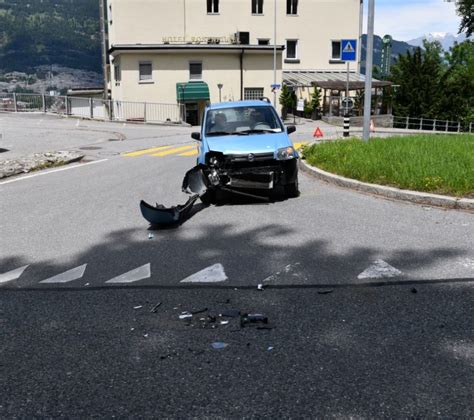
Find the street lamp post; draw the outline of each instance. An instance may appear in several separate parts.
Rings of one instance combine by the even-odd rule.
[[[219,90],[219,102],[222,102],[221,93],[222,87],[223,89],[223,84],[221,83],[220,82],[217,86]]]
[[[370,136],[371,101],[372,97],[372,78],[373,56],[374,21],[375,0],[369,0],[368,9],[368,17],[367,40],[366,69],[365,86],[364,109],[363,139],[364,141],[368,141]]]
[[[273,83],[274,84],[273,91],[273,104],[276,109],[277,104],[276,103],[276,94],[277,96],[275,85],[277,84],[276,75],[276,36],[277,14],[277,0],[274,0],[274,23],[273,50],[273,80],[274,78]]]

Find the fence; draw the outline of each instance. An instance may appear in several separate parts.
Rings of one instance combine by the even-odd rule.
[[[91,119],[111,121],[136,122],[149,123],[173,123],[178,124],[185,121],[184,104],[178,104],[148,103],[134,102],[129,102],[65,96],[51,96],[35,94],[10,94],[0,93],[0,112],[42,112]]]
[[[393,128],[416,130],[421,130],[439,132],[467,132],[472,133],[474,130],[474,122],[466,123],[462,123],[458,121],[452,121],[433,119],[421,118],[403,117],[393,116]]]

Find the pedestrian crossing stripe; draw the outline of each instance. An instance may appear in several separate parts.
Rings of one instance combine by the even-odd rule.
[[[130,152],[124,153],[123,156],[128,157],[152,156],[157,157],[162,157],[174,155],[184,157],[197,156],[199,152],[197,145],[187,145],[173,145],[163,146],[141,150]],[[294,148],[299,149],[303,146],[309,143],[307,142],[298,142],[294,144]]]

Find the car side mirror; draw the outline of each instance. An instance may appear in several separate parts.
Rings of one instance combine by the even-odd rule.
[[[291,126],[287,126],[287,133],[290,134],[296,131],[296,127],[293,125],[289,125]]]
[[[198,141],[201,141],[201,134],[198,132],[192,132],[191,135],[192,138]]]

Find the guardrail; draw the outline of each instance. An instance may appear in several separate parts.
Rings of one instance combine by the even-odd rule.
[[[467,132],[472,133],[474,129],[474,122],[466,123],[462,123],[459,121],[451,121],[447,120],[431,119],[420,117],[421,118],[405,117],[393,116],[393,128],[416,130],[432,131],[437,132]]]
[[[0,93],[0,112],[41,112],[96,120],[147,123],[172,123],[179,124],[185,121],[185,110],[183,104],[148,103],[140,102],[130,102],[68,96],[52,96],[36,94],[6,93]]]

